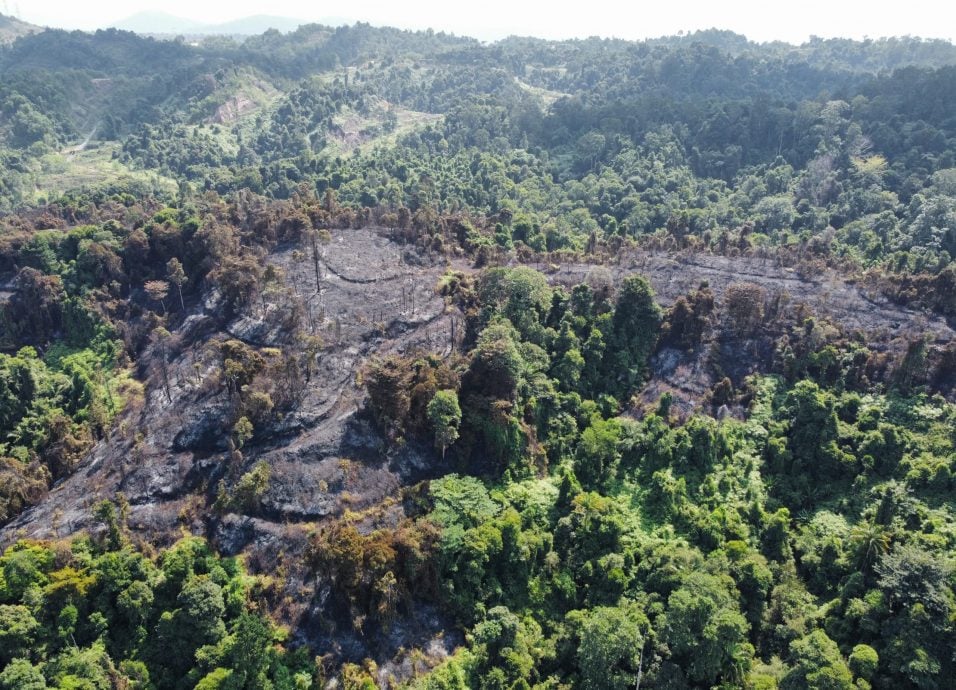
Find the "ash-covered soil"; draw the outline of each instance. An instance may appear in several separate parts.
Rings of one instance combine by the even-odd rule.
[[[606,266],[596,266],[589,264],[566,264],[556,267],[537,265],[538,270],[547,273],[555,283],[574,285],[597,273],[607,272],[617,281],[629,274],[638,273],[648,277],[662,306],[670,306],[677,298],[690,292],[706,281],[719,301],[728,287],[734,284],[751,283],[762,286],[771,298],[777,294],[785,295],[791,306],[806,305],[812,313],[842,325],[848,331],[859,330],[871,336],[874,341],[881,342],[900,336],[927,335],[932,343],[944,345],[956,337],[956,331],[941,317],[895,305],[875,291],[869,291],[854,282],[845,280],[833,270],[824,269],[810,275],[803,275],[798,269],[780,265],[772,259],[747,256],[731,257],[712,254],[633,251],[622,254],[617,261]]]
[[[224,324],[215,294],[183,321],[174,334],[182,346],[169,365],[171,402],[153,376],[142,407],[125,412],[111,437],[98,443],[76,472],[53,488],[45,500],[3,528],[0,538],[4,544],[22,536],[41,538],[67,535],[91,526],[90,511],[94,502],[122,491],[130,502],[129,527],[154,539],[173,538],[184,528],[212,535],[226,552],[238,553],[262,534],[377,506],[410,482],[443,472],[437,457],[428,447],[389,448],[363,408],[364,393],[355,378],[370,356],[417,350],[450,353],[453,312],[433,290],[447,263],[392,242],[374,229],[336,231],[323,252],[317,291],[314,265],[304,247],[281,246],[265,260],[283,270],[286,282],[285,298],[258,301]],[[907,339],[920,335],[936,346],[951,342],[956,334],[941,318],[895,306],[828,271],[807,276],[767,259],[658,252],[628,252],[606,267],[589,264],[537,265],[556,284],[618,280],[635,271],[648,277],[664,307],[707,281],[719,304],[727,287],[746,281],[763,287],[769,299],[780,294],[790,310],[805,306],[809,313],[865,334],[870,348],[901,352]],[[207,509],[212,490],[229,466],[222,428],[229,406],[226,392],[204,385],[215,365],[202,343],[218,337],[236,338],[256,348],[288,346],[289,334],[282,325],[290,305],[282,301],[298,300],[303,328],[323,338],[315,363],[315,372],[301,402],[243,450],[243,471],[264,460],[271,468],[270,484],[255,515],[255,529],[237,530]],[[665,390],[679,390],[690,405],[714,384],[706,353],[663,350],[653,361],[655,376],[644,395],[653,397]],[[766,363],[756,356],[773,333],[762,333],[747,342],[718,336],[719,323],[711,336],[724,351],[725,366],[737,380]],[[455,269],[472,270],[463,262],[455,262]]]
[[[420,612],[385,638],[372,641],[318,633],[329,613],[323,609],[323,584],[310,576],[303,560],[309,530],[321,519],[373,509],[359,525],[366,531],[395,524],[404,516],[399,496],[403,486],[443,472],[442,463],[431,447],[412,444],[390,450],[363,407],[364,393],[357,380],[361,367],[371,356],[418,350],[451,352],[451,315],[434,289],[446,266],[443,261],[427,259],[369,230],[337,230],[323,251],[318,290],[314,265],[305,247],[281,247],[265,260],[282,269],[287,284],[281,295],[256,301],[235,318],[223,321],[217,295],[211,295],[174,330],[175,351],[168,364],[171,400],[167,398],[154,367],[148,379],[144,405],[125,411],[110,437],[98,443],[75,472],[52,489],[46,499],[3,528],[0,539],[4,545],[20,537],[56,538],[94,527],[90,512],[97,501],[123,493],[130,504],[127,523],[131,532],[162,548],[186,531],[207,536],[225,554],[244,553],[251,570],[272,573],[281,567],[286,574],[285,589],[297,602],[280,614],[320,651],[356,661],[370,655],[380,656],[385,667],[408,665],[406,649],[431,649],[437,659],[455,647],[456,635],[443,632],[448,623],[431,611]],[[240,467],[230,460],[226,439],[232,408],[228,391],[212,384],[218,361],[206,345],[218,338],[234,338],[256,348],[289,348],[291,334],[283,325],[298,302],[301,329],[322,339],[310,381],[299,403],[243,448]],[[270,465],[269,485],[251,516],[213,510],[217,483],[224,477],[229,485],[260,461]]]
[[[662,393],[670,393],[674,400],[672,409],[685,417],[698,411],[712,412],[701,405],[716,382],[726,375],[739,387],[748,375],[768,371],[774,357],[774,346],[783,332],[779,325],[799,322],[799,318],[808,316],[840,327],[845,334],[860,333],[871,351],[885,354],[893,361],[898,361],[912,339],[923,338],[930,349],[945,347],[956,340],[956,331],[939,315],[896,306],[879,293],[827,269],[811,272],[781,265],[772,259],[749,256],[732,257],[694,252],[627,251],[607,265],[574,263],[558,265],[537,264],[533,266],[548,275],[552,283],[570,286],[584,281],[595,285],[610,280],[615,283],[634,272],[644,275],[650,281],[659,303],[665,308],[706,283],[713,293],[717,306],[716,318],[700,346],[691,352],[664,347],[651,359],[651,379],[637,398],[645,407],[654,406]],[[776,323],[765,323],[757,332],[743,337],[728,330],[721,308],[728,288],[740,284],[758,285],[764,292],[766,303],[781,305]],[[740,417],[746,412],[742,409],[723,411]],[[950,381],[949,396],[955,394]]]
[[[53,487],[46,499],[0,530],[2,545],[21,537],[58,538],[92,527],[91,510],[96,501],[123,493],[129,502],[129,530],[161,547],[186,531],[207,536],[226,554],[245,554],[252,570],[287,573],[286,589],[298,603],[281,614],[314,646],[343,658],[359,659],[373,653],[391,670],[409,666],[402,649],[432,649],[436,659],[452,650],[456,639],[443,619],[426,608],[398,625],[388,638],[374,642],[329,633],[321,625],[325,585],[311,577],[302,562],[308,534],[315,525],[349,511],[363,516],[357,524],[365,531],[396,524],[404,515],[400,493],[404,486],[448,471],[432,448],[409,443],[397,449],[387,443],[364,408],[365,394],[356,378],[370,356],[419,350],[450,354],[454,319],[462,319],[433,289],[448,265],[445,259],[424,256],[372,229],[334,231],[324,253],[317,285],[314,265],[306,247],[281,246],[264,260],[283,270],[285,288],[252,304],[234,319],[222,319],[219,298],[212,293],[174,329],[175,353],[168,364],[171,400],[167,398],[155,371],[148,377],[145,403],[124,412],[110,437],[99,442],[74,474]],[[620,280],[633,272],[647,275],[664,307],[707,281],[719,305],[729,285],[744,282],[762,286],[769,299],[780,294],[791,311],[805,305],[809,313],[864,333],[871,348],[902,352],[907,339],[922,334],[933,344],[946,345],[956,334],[942,319],[890,305],[830,272],[808,276],[759,258],[638,252],[623,254],[611,265],[570,264],[538,267],[556,285]],[[313,374],[301,401],[243,447],[240,466],[230,459],[223,430],[231,413],[229,393],[211,384],[217,363],[204,344],[217,338],[235,338],[255,348],[289,348],[288,315],[299,308],[299,327],[322,338]],[[766,365],[768,345],[777,334],[767,331],[746,339],[728,337],[715,322],[706,344],[694,352],[663,349],[652,362],[654,376],[641,397],[649,404],[667,390],[686,413],[696,409],[714,383],[713,352],[735,382]],[[261,461],[270,466],[269,486],[250,515],[212,510],[218,481],[231,482]],[[472,271],[463,260],[451,267]]]
[[[318,292],[312,259],[294,261],[292,247],[281,248],[266,259],[284,270],[291,294],[302,303],[304,328],[323,338],[312,379],[301,402],[269,429],[265,439],[242,450],[244,470],[263,460],[271,466],[271,479],[256,520],[258,531],[270,522],[280,526],[368,508],[395,494],[403,484],[431,472],[436,459],[429,449],[390,455],[370,419],[362,411],[363,393],[356,380],[360,367],[370,356],[417,349],[450,352],[450,316],[434,288],[445,264],[425,259],[367,229],[337,231],[324,251]],[[189,315],[173,334],[183,345],[169,364],[171,402],[155,380],[148,388],[143,408],[125,412],[112,437],[98,443],[76,472],[53,488],[45,500],[2,529],[4,543],[20,536],[40,538],[66,535],[90,526],[90,507],[98,500],[123,492],[130,503],[129,527],[155,537],[178,535],[180,526],[222,533],[220,522],[198,503],[223,474],[229,461],[221,429],[229,407],[228,394],[204,384],[215,365],[202,343],[218,337],[235,338],[255,347],[284,347],[290,335],[282,329],[284,304],[258,301],[228,323],[221,323],[218,300],[211,295],[200,310]],[[227,535],[221,545],[234,552],[243,546],[235,535]]]

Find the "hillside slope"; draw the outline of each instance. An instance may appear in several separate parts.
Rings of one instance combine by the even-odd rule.
[[[43,31],[43,28],[29,23],[13,17],[0,14],[0,45],[14,42],[18,38]]]
[[[914,38],[762,45],[720,30],[647,41],[509,39],[496,43],[358,24],[347,28],[312,25],[235,40],[159,41],[124,31],[38,33],[0,51],[0,317],[0,688],[215,689],[590,690],[605,688],[944,688],[956,672],[956,212],[956,47]]]

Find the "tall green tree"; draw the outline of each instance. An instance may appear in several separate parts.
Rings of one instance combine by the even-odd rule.
[[[646,373],[647,361],[657,340],[662,313],[655,301],[653,291],[647,280],[639,275],[627,276],[620,287],[613,314],[603,367],[607,389],[619,397],[629,395],[641,381]]]
[[[587,612],[573,612],[583,619],[580,625],[580,643],[577,650],[577,662],[581,677],[581,687],[587,690],[628,690],[636,686],[643,671],[644,656],[650,649],[647,640],[650,624],[644,612],[635,603],[625,602],[616,607],[599,607]]]
[[[457,440],[462,416],[457,394],[454,390],[438,390],[427,406],[427,415],[435,435],[435,444],[440,450],[444,459],[446,448]]]

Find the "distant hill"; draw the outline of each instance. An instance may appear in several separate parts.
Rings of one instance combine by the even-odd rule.
[[[115,24],[115,28],[142,34],[160,35],[171,34],[196,35],[258,35],[270,29],[275,29],[283,33],[292,32],[306,21],[292,18],[266,15],[255,15],[219,24],[205,24],[162,12],[142,12],[131,16]],[[325,20],[321,23],[332,25],[344,24],[346,20]]]
[[[258,35],[270,29],[275,29],[284,33],[293,31],[303,24],[308,22],[292,18],[266,15],[255,15],[220,24],[205,27],[206,33],[220,34]]]
[[[21,36],[43,31],[43,28],[23,21],[16,18],[0,14],[0,44],[10,43]]]
[[[145,11],[133,15],[115,24],[115,28],[142,34],[167,34],[194,33],[204,28],[204,24],[163,12],[155,11]]]

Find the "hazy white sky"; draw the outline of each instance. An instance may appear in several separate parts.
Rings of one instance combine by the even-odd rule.
[[[764,0],[577,0],[573,2],[533,0],[351,0],[337,3],[290,0],[121,0],[0,0],[0,11],[42,25],[87,29],[106,26],[143,10],[159,10],[182,17],[207,22],[222,22],[254,14],[280,15],[307,20],[337,17],[405,28],[431,28],[490,40],[514,34],[556,38],[603,36],[638,39],[714,27],[733,30],[759,41],[778,39],[798,43],[813,35],[825,37],[842,36],[855,38],[906,35],[956,40],[956,4],[945,0],[789,0],[783,3]]]

